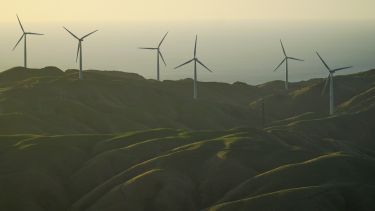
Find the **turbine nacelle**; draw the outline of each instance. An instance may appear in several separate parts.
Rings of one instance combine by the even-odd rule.
[[[292,57],[289,57],[287,54],[284,46],[282,40],[280,40],[280,42],[284,56],[284,58],[281,62],[274,70],[275,71],[279,69],[281,65],[282,65],[289,60],[301,61],[305,61],[304,60]]]
[[[211,70],[198,59],[196,55],[197,55],[197,34],[196,36],[194,50],[194,57],[190,60],[174,68],[175,69],[177,69],[194,61],[195,62],[199,63],[201,65],[207,70],[210,72],[214,72]]]
[[[278,67],[281,67],[284,63],[286,64],[285,67],[286,78],[285,81],[285,89],[288,90],[289,79],[287,78],[289,78],[288,71],[288,60],[303,61],[304,61],[304,60],[292,57],[289,57],[287,54],[284,46],[282,40],[280,40],[281,47],[284,55],[284,59],[281,62],[274,70],[274,72],[280,68]]]
[[[341,68],[331,69],[325,61],[320,55],[317,51],[316,54],[317,54],[319,58],[322,62],[330,74],[333,74],[338,71],[348,69],[354,67],[352,66],[343,67]]]
[[[193,59],[190,60],[174,68],[175,69],[177,69],[192,62],[194,62],[194,93],[193,98],[196,99],[198,98],[197,83],[198,85],[197,72],[197,63],[204,67],[204,68],[210,72],[212,72],[212,70],[211,70],[205,65],[196,57],[197,51],[197,34],[196,36],[194,50],[194,55]]]
[[[80,38],[73,33],[65,27],[63,27],[65,30],[75,38],[78,40],[78,46],[77,51],[76,62],[78,61],[79,53],[81,52],[82,48],[82,43],[84,40],[84,39],[98,31],[99,30],[96,30],[92,32],[91,32],[84,36]]]
[[[19,44],[22,40],[23,38],[24,40],[24,67],[27,68],[27,38],[26,40],[28,34],[29,35],[43,35],[43,34],[31,32],[26,32],[22,24],[18,15],[16,15],[21,29],[22,31],[22,35],[15,45],[12,50],[16,50],[15,49]]]
[[[26,35],[43,35],[45,34],[30,32],[26,32],[22,24],[18,15],[16,15],[21,29],[22,30],[22,34],[20,38],[17,42],[15,46],[14,46],[12,50],[16,50],[15,49],[22,40],[24,38],[26,38]]]
[[[84,39],[98,31],[98,30],[93,31],[80,38],[73,33],[65,27],[63,26],[64,29],[76,39],[78,40],[78,45],[77,49],[76,62],[78,62],[78,58],[80,58],[79,68],[79,79],[82,80],[83,78],[83,65],[82,58],[83,60],[82,51],[82,43],[84,40]]]
[[[333,69],[331,69],[325,61],[320,55],[317,51],[316,53],[321,61],[324,65],[329,73],[329,74],[326,80],[325,81],[323,89],[321,95],[324,95],[326,91],[328,84],[330,85],[330,114],[331,116],[334,112],[334,84],[333,86],[334,78],[334,73],[338,71],[348,69],[353,67],[351,66],[345,67]]]
[[[98,31],[99,30],[96,30],[87,34],[84,36],[80,38],[73,33],[65,27],[62,27],[70,34],[80,42],[83,42],[84,40],[84,39]]]
[[[161,58],[165,66],[167,66],[166,62],[165,61],[164,57],[160,49],[160,48],[169,32],[167,32],[163,37],[159,43],[157,47],[141,47],[138,49],[149,50],[156,50],[157,52],[157,80],[160,80],[159,71],[159,58]]]

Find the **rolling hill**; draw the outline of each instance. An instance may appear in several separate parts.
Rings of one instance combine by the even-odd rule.
[[[255,86],[239,83],[199,83],[201,100],[191,100],[191,79],[157,82],[134,74],[110,71],[87,71],[83,81],[76,80],[77,72],[73,70],[63,71],[53,67],[33,69],[14,68],[0,73],[0,210],[103,211],[129,210],[133,211],[258,210],[375,210],[375,100],[374,96],[375,70],[337,77],[337,95],[338,113],[328,117],[328,99],[320,94],[323,82],[320,78],[291,84],[289,92],[282,91],[283,83],[277,81]],[[260,129],[260,98],[265,98],[268,126]]]
[[[279,81],[253,86],[238,82],[233,84],[206,82],[199,83],[200,100],[192,100],[192,79],[159,82],[154,80],[147,80],[137,74],[112,71],[97,71],[93,70],[85,71],[85,80],[81,81],[77,80],[77,70],[62,71],[55,67],[48,67],[41,69],[26,69],[19,67],[0,72],[0,134],[92,134],[115,133],[127,131],[154,128],[178,128],[190,130],[202,130],[209,129],[219,130],[242,126],[261,127],[260,104],[261,99],[265,98],[266,108],[266,119],[269,124],[291,118],[296,118],[307,113],[313,113],[312,117],[322,117],[328,114],[328,96],[321,97],[320,93],[323,85],[322,79],[315,79],[291,84],[289,92],[283,91],[283,83]],[[340,113],[355,112],[355,104],[362,103],[368,103],[370,107],[373,100],[366,96],[372,96],[375,78],[375,70],[352,75],[336,77],[336,100]],[[368,98],[371,102],[362,102]]]

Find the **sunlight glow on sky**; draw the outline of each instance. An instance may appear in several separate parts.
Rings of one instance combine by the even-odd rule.
[[[184,20],[239,20],[243,19],[290,20],[303,20],[308,19],[327,20],[350,20],[375,19],[375,1],[373,0],[183,0],[105,0],[34,0],[3,0],[1,5],[0,22],[7,22],[14,21],[14,17],[16,13],[28,21],[91,21],[95,20],[108,21],[124,21],[129,20],[134,21],[171,20],[175,21]]]

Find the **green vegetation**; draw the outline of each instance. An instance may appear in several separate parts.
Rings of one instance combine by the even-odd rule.
[[[77,72],[73,70],[64,72],[55,68],[49,67],[39,70],[28,70],[16,68],[0,73],[0,210],[36,210],[110,211],[125,210],[180,211],[207,210],[375,210],[375,117],[375,102],[374,93],[375,71],[337,77],[337,91],[338,113],[328,118],[328,99],[320,96],[322,81],[318,79],[291,84],[288,94],[282,90],[283,84],[275,82],[254,86],[244,84],[200,83],[201,99],[193,102],[191,80],[157,82],[153,80],[146,80],[135,74],[117,72],[87,71],[83,81],[77,81]],[[266,99],[268,127],[259,130],[260,121],[259,109],[261,96]]]

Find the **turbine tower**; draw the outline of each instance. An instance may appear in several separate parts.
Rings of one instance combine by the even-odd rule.
[[[23,26],[18,16],[19,15],[16,15],[20,26],[23,33],[22,35],[16,44],[13,48],[14,51],[15,49],[22,40],[23,38],[24,40],[24,67],[27,68],[27,35],[44,35],[39,33],[27,32],[25,31]]]
[[[331,69],[323,59],[318,52],[316,52],[318,56],[324,65],[327,69],[329,73],[328,77],[326,80],[324,87],[322,91],[322,96],[325,92],[326,88],[328,84],[329,82],[330,84],[330,115],[333,115],[334,111],[334,73],[341,70],[352,68],[352,66],[340,68],[335,69]]]
[[[284,57],[284,59],[282,61],[274,70],[275,72],[285,61],[286,69],[286,76],[285,85],[285,89],[288,90],[288,82],[289,84],[288,77],[288,61],[289,59],[299,61],[304,61],[304,60],[291,57],[287,56],[287,54],[284,47],[282,40],[280,40],[281,46],[283,51]]]
[[[76,63],[78,60],[78,56],[79,58],[79,75],[79,79],[81,80],[83,79],[82,64],[82,59],[83,61],[82,54],[82,43],[84,40],[86,38],[94,33],[98,31],[99,30],[96,30],[80,38],[78,37],[70,31],[65,27],[62,27],[75,38],[78,40],[78,46],[77,50]]]
[[[159,44],[158,47],[152,48],[139,48],[141,49],[152,50],[156,50],[157,56],[157,80],[160,81],[160,57],[166,67],[166,63],[162,54],[160,50],[160,48],[164,40],[168,34],[168,32],[167,32],[162,39]]]
[[[196,100],[198,96],[197,93],[197,63],[198,63],[202,66],[207,70],[210,72],[212,72],[209,68],[202,63],[196,56],[197,48],[197,35],[196,35],[194,51],[194,55],[193,59],[190,60],[174,68],[175,69],[177,69],[192,62],[194,62],[194,95],[193,95]]]

